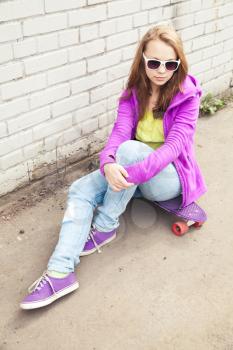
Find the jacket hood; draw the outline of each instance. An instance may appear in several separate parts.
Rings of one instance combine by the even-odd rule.
[[[198,94],[200,98],[202,95],[202,90],[199,82],[196,77],[190,74],[187,74],[185,79],[182,84],[183,92],[178,92],[173,98],[167,110],[176,106],[181,103],[188,98],[192,96],[196,96]],[[136,90],[134,87],[132,90],[134,103],[137,108],[138,106],[138,102],[136,94]]]

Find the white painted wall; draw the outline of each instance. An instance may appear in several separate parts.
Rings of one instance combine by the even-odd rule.
[[[0,196],[26,183],[30,179],[37,178],[50,172],[50,167],[45,165],[54,163],[57,155],[60,160],[66,157],[74,161],[98,151],[102,148],[111,129],[116,115],[117,100],[125,84],[135,51],[136,45],[144,33],[153,25],[161,21],[171,21],[181,35],[190,66],[190,72],[200,80],[204,93],[211,92],[215,94],[226,91],[232,82],[233,57],[233,0],[108,0],[14,0],[0,2]]]

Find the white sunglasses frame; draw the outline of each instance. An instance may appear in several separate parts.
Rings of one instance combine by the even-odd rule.
[[[161,66],[161,63],[165,68],[168,71],[172,72],[176,71],[179,67],[180,63],[180,59],[176,60],[166,60],[164,61],[153,58],[147,58],[143,52],[143,58],[145,59],[147,68],[152,70],[156,70],[160,68],[159,67]],[[149,61],[151,60],[155,60],[160,62],[160,65],[158,68],[152,69],[154,68],[149,68],[147,64],[148,60]],[[167,69],[165,64],[167,63],[165,62],[174,62],[178,63],[178,65],[176,69],[174,70],[169,70]]]

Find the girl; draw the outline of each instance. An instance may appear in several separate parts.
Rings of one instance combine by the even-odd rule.
[[[162,201],[178,197],[180,198],[180,207],[186,206],[199,198],[207,189],[201,172],[195,159],[194,148],[194,136],[202,91],[196,78],[188,73],[188,65],[183,49],[182,41],[176,31],[169,25],[160,24],[153,27],[144,35],[138,46],[131,68],[126,88],[120,96],[116,120],[105,147],[100,153],[100,168],[73,182],[69,189],[66,211],[63,220],[58,242],[54,251],[42,276],[29,287],[29,293],[19,305],[24,309],[32,309],[42,307],[75,290],[79,287],[74,270],[79,262],[79,256],[90,254],[115,238],[120,216],[125,210],[128,203],[134,197],[138,198],[143,197],[152,201]]]

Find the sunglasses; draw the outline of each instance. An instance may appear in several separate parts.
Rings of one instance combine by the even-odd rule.
[[[150,59],[145,56],[143,52],[143,57],[145,60],[148,68],[151,69],[158,69],[162,63],[165,66],[166,70],[170,71],[174,71],[178,69],[180,63],[180,59],[176,60],[172,60],[162,61],[155,59]]]

